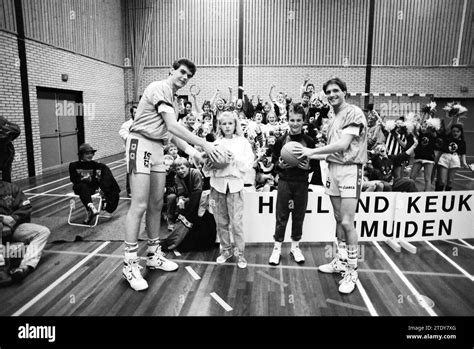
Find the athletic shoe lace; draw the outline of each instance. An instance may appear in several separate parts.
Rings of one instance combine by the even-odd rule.
[[[137,259],[135,260],[131,260],[129,263],[131,271],[134,277],[141,277],[140,269],[141,270],[144,268],[139,264],[139,260]],[[137,274],[138,272],[138,276]]]
[[[343,278],[340,281],[340,283],[355,282],[355,271],[353,270],[347,270],[342,273]]]

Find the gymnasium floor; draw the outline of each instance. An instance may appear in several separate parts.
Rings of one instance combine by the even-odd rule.
[[[19,183],[30,198],[34,208],[32,222],[43,222],[54,229],[66,231],[72,241],[54,242],[48,243],[38,268],[22,283],[0,290],[1,316],[184,316],[457,316],[472,316],[474,312],[473,286],[474,276],[474,233],[472,239],[437,242],[414,243],[418,251],[414,255],[404,250],[397,254],[386,243],[362,243],[360,258],[358,288],[352,294],[343,296],[337,292],[339,276],[318,273],[317,266],[327,261],[326,255],[332,251],[332,245],[327,243],[301,244],[307,262],[300,267],[290,258],[288,245],[284,245],[281,266],[270,267],[267,263],[273,244],[248,244],[246,254],[249,263],[247,269],[238,269],[234,261],[218,266],[215,262],[218,252],[217,248],[208,252],[168,253],[167,257],[177,262],[181,267],[173,273],[143,270],[150,288],[143,292],[134,292],[121,276],[123,246],[119,238],[109,239],[103,238],[110,236],[120,237],[122,226],[117,224],[117,218],[126,215],[129,200],[122,200],[112,219],[100,219],[96,228],[71,227],[67,223],[70,196],[65,195],[73,192],[66,169]],[[121,197],[125,197],[125,166],[122,155],[100,160],[110,165],[122,189]],[[474,173],[463,169],[456,177],[456,190],[474,190]],[[82,219],[83,212],[77,199],[79,215],[75,219]],[[141,241],[139,255],[144,255],[145,243]],[[421,185],[421,175],[417,184]]]

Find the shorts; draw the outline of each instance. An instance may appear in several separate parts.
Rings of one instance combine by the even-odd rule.
[[[166,167],[164,163],[164,149],[162,141],[152,141],[136,133],[132,133],[127,138],[126,149],[127,173],[138,173],[149,174],[152,172],[158,172],[162,173],[166,172]]]
[[[420,159],[414,159],[413,163],[421,163],[422,165],[427,164],[434,164],[434,160]]]
[[[448,169],[460,168],[461,167],[459,155],[457,154],[443,153],[439,159],[438,164],[440,166],[444,167]]]
[[[325,189],[326,194],[333,196],[337,196],[351,198],[359,198],[362,186],[363,174],[363,166],[360,164],[355,164],[345,165],[334,163],[329,163],[328,168],[328,174]]]

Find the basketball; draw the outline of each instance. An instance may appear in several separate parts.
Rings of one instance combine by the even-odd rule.
[[[281,152],[281,158],[287,163],[291,166],[294,167],[298,165],[298,164],[301,160],[297,158],[297,156],[293,154],[293,150],[299,148],[303,147],[300,143],[293,141],[287,143],[282,147]]]
[[[220,145],[216,145],[217,148],[221,151],[222,155],[219,155],[219,157],[216,161],[212,161],[208,158],[208,166],[213,169],[222,169],[228,166],[230,162],[228,156],[226,155],[228,151],[224,146]]]

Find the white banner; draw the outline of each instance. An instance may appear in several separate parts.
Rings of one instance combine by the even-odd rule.
[[[420,193],[395,193],[391,192],[377,193],[362,193],[359,203],[355,221],[360,241],[383,241],[389,238],[401,239],[410,241],[474,238],[474,216],[471,211],[474,207],[474,191],[460,192]],[[244,193],[244,223],[245,241],[249,243],[260,242],[273,242],[273,236],[275,228],[275,214],[277,191],[269,193]],[[307,211],[303,227],[302,241],[316,242],[335,241],[335,222],[331,203],[329,197],[323,193],[309,192]],[[285,241],[290,241],[292,220],[290,215],[285,236]]]

